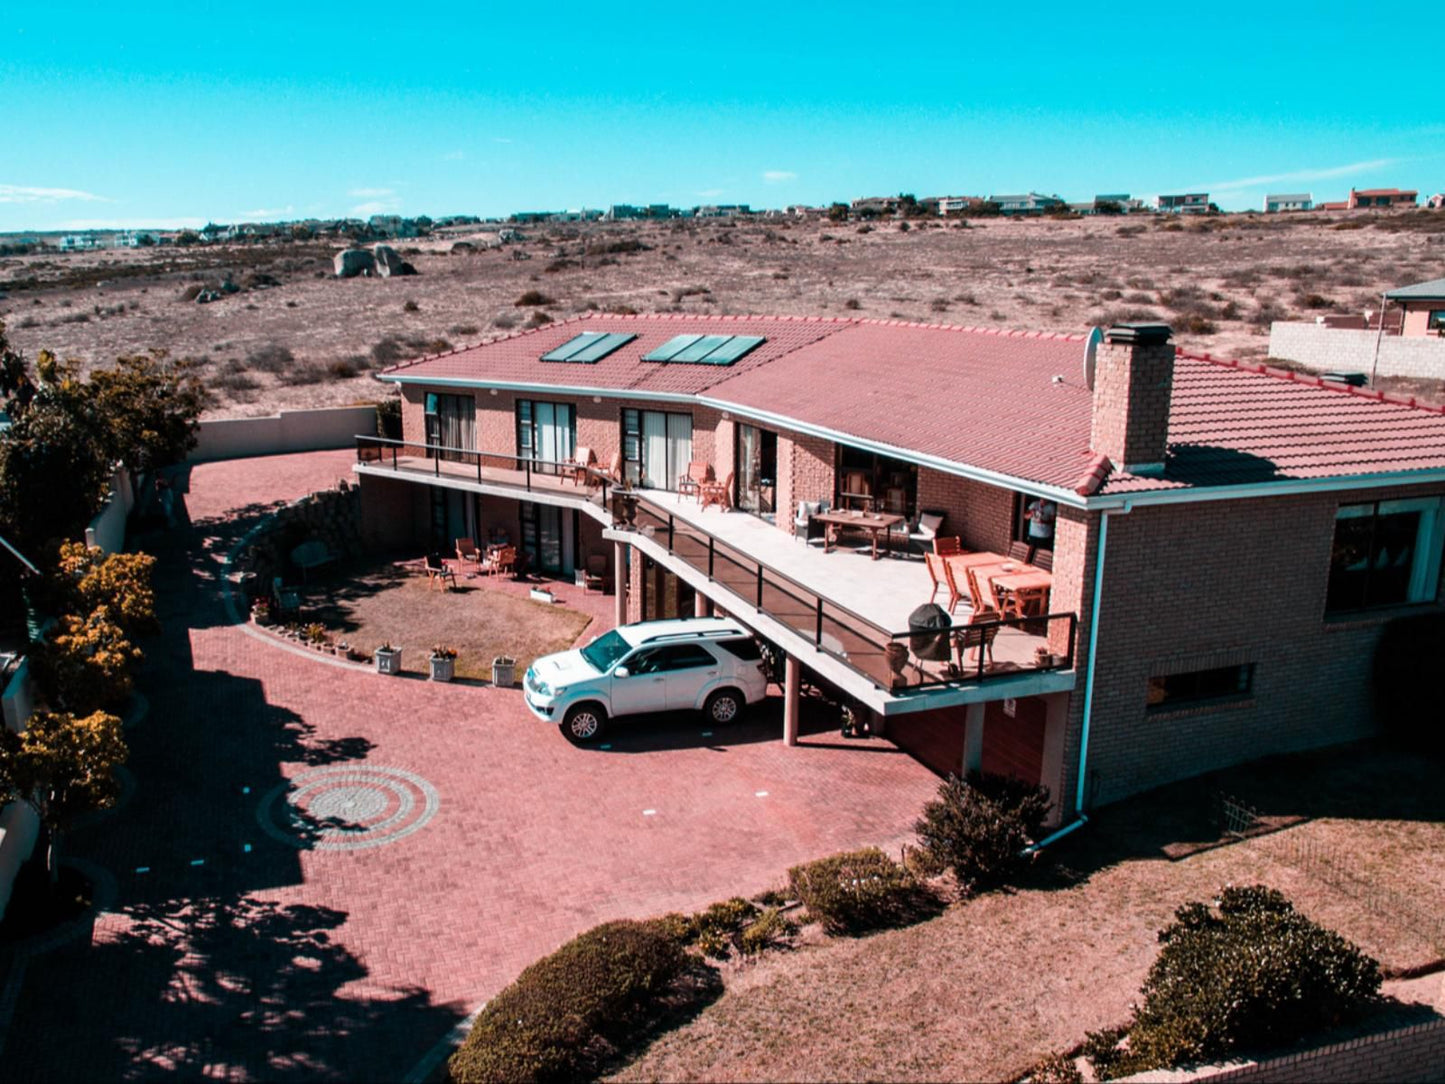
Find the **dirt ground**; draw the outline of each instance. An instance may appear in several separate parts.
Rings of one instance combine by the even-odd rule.
[[[592,620],[589,615],[567,607],[534,602],[520,594],[521,585],[510,591],[479,578],[458,577],[456,588],[431,589],[426,576],[413,566],[387,564],[354,573],[309,591],[305,621],[322,623],[333,641],[342,641],[368,657],[385,641],[402,649],[402,671],[427,673],[431,648],[440,645],[457,650],[456,677],[490,681],[492,660],[502,654],[516,659],[518,676],[539,656],[569,648]]]
[[[1066,1051],[1092,1030],[1123,1023],[1158,948],[1155,935],[1184,901],[1210,899],[1223,884],[1264,882],[1283,890],[1305,914],[1351,938],[1392,970],[1414,967],[1445,956],[1445,871],[1437,858],[1445,844],[1445,812],[1437,783],[1439,763],[1375,748],[1359,748],[1277,761],[1174,787],[1110,808],[1060,846],[1027,886],[955,905],[935,920],[857,940],[806,937],[796,949],[725,969],[726,993],[689,1023],[661,1037],[616,1078],[627,1080],[913,1079],[1010,1080],[1046,1054]],[[1296,827],[1169,861],[1164,846],[1218,836],[1209,825],[1210,796],[1221,784],[1257,805],[1262,816],[1288,813],[1308,818]],[[1387,985],[1404,1001],[1430,1000],[1445,1008],[1445,976]]]
[[[1182,347],[1226,357],[1263,358],[1271,320],[1378,309],[1381,291],[1445,274],[1445,213],[1421,211],[1378,215],[1233,215],[1184,221],[1166,216],[1015,220],[834,222],[790,219],[714,220],[523,227],[523,242],[491,247],[495,233],[394,243],[420,272],[416,277],[337,280],[330,274],[333,244],[289,243],[35,255],[0,259],[0,311],[12,343],[32,358],[43,347],[92,365],[153,347],[198,360],[216,397],[210,416],[248,416],[285,408],[372,401],[387,392],[366,376],[377,365],[487,338],[533,322],[591,310],[846,315],[1038,330],[1071,330],[1124,319],[1169,321]],[[242,289],[208,305],[182,299],[189,290],[228,279]]]

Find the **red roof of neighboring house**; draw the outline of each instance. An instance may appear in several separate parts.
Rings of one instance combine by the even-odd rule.
[[[1086,496],[1445,468],[1445,410],[1287,372],[1180,353],[1176,361],[1166,467],[1163,477],[1124,475],[1090,449],[1092,395],[1082,380],[1084,336],[1003,331],[852,318],[737,317],[662,314],[580,317],[386,370],[386,377],[422,382],[444,379],[703,397],[718,405],[822,430]],[[763,335],[767,341],[730,366],[646,362],[642,355],[683,332]],[[596,364],[540,362],[540,356],[586,330],[633,333],[638,337]]]
[[[1396,188],[1379,188],[1377,189],[1351,189],[1355,195],[1376,197],[1381,196],[1418,196],[1417,190],[1403,190]]]

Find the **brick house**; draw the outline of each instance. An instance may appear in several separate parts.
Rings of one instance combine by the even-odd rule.
[[[1153,786],[1252,758],[1347,740],[1373,731],[1366,676],[1379,631],[1392,616],[1440,607],[1440,563],[1445,540],[1445,413],[1307,377],[1177,353],[1164,326],[1122,326],[1088,336],[1009,332],[859,319],[588,315],[383,371],[403,398],[403,441],[357,438],[364,530],[374,548],[451,550],[456,537],[511,539],[542,573],[567,576],[588,558],[605,563],[620,621],[725,611],[778,645],[786,656],[784,741],[796,741],[799,681],[826,683],[867,710],[892,740],[941,773],[976,766],[1045,782],[1061,818]],[[861,493],[876,510],[902,517],[885,550],[926,512],[944,517],[940,535],[960,537],[964,549],[1010,554],[1031,543],[1053,577],[1043,609],[993,623],[993,653],[964,654],[909,626],[910,611],[933,596],[923,560],[824,550],[808,541],[807,501],[843,505]],[[677,492],[692,463],[708,463],[736,509],[705,508]],[[1030,513],[1048,508],[1053,537],[1030,539]],[[970,621],[970,598],[953,612],[956,626]]]
[[[1385,294],[1386,299],[1401,307],[1399,334],[1403,336],[1445,336],[1445,279],[1437,279],[1398,288]]]

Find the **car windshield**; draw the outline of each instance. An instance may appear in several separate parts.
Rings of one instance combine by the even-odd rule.
[[[615,662],[631,650],[631,645],[616,631],[612,630],[599,637],[581,650],[581,654],[592,667],[600,673],[606,673]]]

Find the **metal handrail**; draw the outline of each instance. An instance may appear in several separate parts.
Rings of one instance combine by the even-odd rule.
[[[400,470],[397,452],[404,447],[422,449],[433,462],[433,475],[440,477],[442,456],[446,454],[475,457],[478,483],[484,481],[482,475],[484,458],[507,461],[516,464],[525,474],[524,489],[532,491],[532,474],[539,470],[549,475],[581,471],[601,488],[600,501],[605,508],[609,489],[616,485],[616,480],[609,473],[591,465],[568,461],[544,460],[512,454],[401,439],[356,435],[358,457],[364,448],[391,449],[392,470]]]

